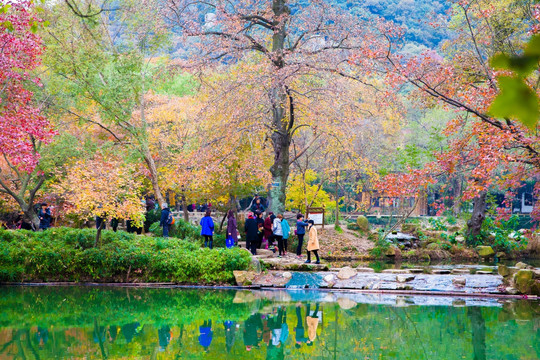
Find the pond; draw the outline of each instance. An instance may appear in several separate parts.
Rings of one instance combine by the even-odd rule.
[[[303,290],[289,291],[246,291],[168,288],[54,287],[0,287],[0,359],[326,359],[540,359],[540,303],[533,301],[489,298],[415,297],[391,295]]]

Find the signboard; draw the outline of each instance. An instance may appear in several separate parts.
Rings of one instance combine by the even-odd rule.
[[[308,208],[307,216],[309,219],[314,221],[315,225],[320,225],[324,228],[325,213],[325,209],[323,208]]]

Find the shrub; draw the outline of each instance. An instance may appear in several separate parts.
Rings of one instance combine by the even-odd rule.
[[[144,237],[120,231],[116,233],[107,230],[103,231],[101,245],[96,248],[92,247],[96,229],[53,228],[43,232],[0,230],[0,281],[91,281],[114,282],[131,280],[206,284],[219,283],[232,283],[234,279],[233,270],[246,270],[252,258],[249,253],[241,249],[201,249],[199,242],[188,241],[175,238]]]
[[[490,217],[486,217],[482,225],[481,233],[477,239],[467,239],[467,244],[471,246],[485,245],[489,245],[496,251],[508,252],[519,249],[524,249],[527,244],[527,240],[520,232],[513,230],[519,227],[519,216],[513,215],[507,220],[496,221]]]

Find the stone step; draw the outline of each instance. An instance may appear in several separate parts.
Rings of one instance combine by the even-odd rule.
[[[452,269],[451,273],[454,274],[470,274],[470,270],[469,269],[461,268],[455,268],[457,269]]]
[[[409,269],[409,270],[411,273],[416,274],[423,273],[424,271],[424,269],[418,268],[412,268],[414,269]]]
[[[386,269],[382,271],[382,273],[399,274],[407,274],[411,273],[409,269]]]
[[[448,269],[433,269],[431,273],[434,274],[439,274],[437,275],[445,274],[449,274],[452,272]]]

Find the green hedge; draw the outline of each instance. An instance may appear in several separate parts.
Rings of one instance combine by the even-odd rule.
[[[202,245],[203,241],[202,242],[203,237],[200,235],[201,231],[201,227],[184,221],[183,219],[176,219],[175,224],[172,225],[169,231],[169,236],[182,239],[188,239],[197,242]],[[216,232],[214,234],[214,240],[213,247],[217,248],[221,247],[225,247],[225,241],[226,239],[225,234],[221,234]],[[150,231],[154,236],[161,237],[164,231],[157,221],[150,226]]]
[[[144,282],[168,282],[201,284],[234,283],[233,270],[244,270],[250,265],[251,255],[243,249],[201,249],[199,243],[173,238],[166,239],[141,236],[124,232],[103,231],[100,247],[92,248],[96,229],[53,228],[43,232],[0,230],[0,282],[27,281],[82,281],[115,282],[135,281]]]

